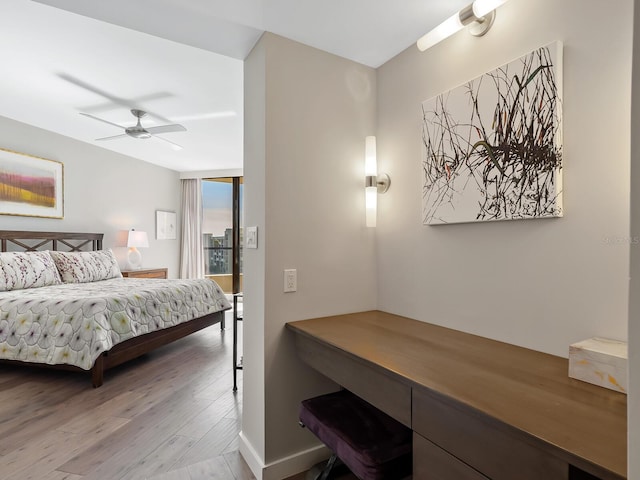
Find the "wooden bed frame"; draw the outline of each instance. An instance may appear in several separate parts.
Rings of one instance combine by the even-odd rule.
[[[132,338],[114,346],[108,351],[103,352],[96,360],[90,371],[93,385],[96,389],[103,384],[104,371],[149,352],[155,349],[217,323],[221,324],[221,331],[225,328],[225,311],[219,311],[187,322]],[[62,250],[71,252],[77,251],[102,250],[103,233],[95,233],[32,232],[27,231],[0,231],[0,252],[15,251]],[[56,365],[42,364],[12,360],[0,360],[0,363],[85,372],[87,371],[71,365]]]

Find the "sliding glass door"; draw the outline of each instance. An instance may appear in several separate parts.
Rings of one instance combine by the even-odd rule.
[[[202,181],[203,207],[203,241],[205,265],[205,275],[215,280],[226,293],[237,293],[242,291],[242,229],[243,224],[242,211],[243,181],[242,177],[218,178],[206,179]]]

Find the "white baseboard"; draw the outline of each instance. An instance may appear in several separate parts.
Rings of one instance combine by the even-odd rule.
[[[317,463],[327,459],[332,454],[323,444],[283,458],[265,465],[261,458],[241,431],[240,433],[239,451],[251,470],[257,480],[282,480],[296,474],[307,470]]]
[[[246,462],[254,476],[255,476],[257,480],[263,480],[263,476],[264,462],[244,435],[242,431],[239,432],[239,450],[241,455]]]

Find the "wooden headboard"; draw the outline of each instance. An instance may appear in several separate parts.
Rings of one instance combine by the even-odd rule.
[[[48,250],[74,252],[77,251],[102,250],[103,233],[76,233],[54,232],[12,231],[0,230],[0,252],[15,251],[29,251]]]

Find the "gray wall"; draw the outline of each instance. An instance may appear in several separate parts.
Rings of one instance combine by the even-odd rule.
[[[378,300],[379,309],[566,357],[571,343],[594,336],[627,340],[629,225],[630,90],[633,1],[604,2],[597,0],[541,0],[536,2],[512,0],[499,9],[494,26],[486,36],[477,39],[463,31],[423,53],[413,46],[378,69],[378,149],[382,169],[391,175],[392,188],[381,198],[377,232]],[[434,226],[421,225],[421,102],[556,40],[564,42],[564,97],[563,102],[564,160],[564,218]]]
[[[130,228],[148,232],[150,247],[141,250],[144,267],[169,267],[169,276],[178,277],[179,240],[155,240],[155,213],[157,209],[180,212],[180,191],[179,176],[177,172],[159,167],[0,116],[0,147],[7,149],[62,162],[64,166],[64,219],[51,219],[0,215],[0,230],[19,230],[104,233],[104,247],[113,249],[123,269],[126,265],[126,249],[123,238]]]
[[[258,226],[258,249],[243,249],[243,286],[245,294],[243,304],[243,407],[241,441],[242,455],[250,463],[254,473],[261,469],[264,464],[265,444],[265,392],[264,384],[265,372],[264,365],[265,347],[264,336],[265,328],[264,307],[265,301],[266,209],[265,123],[266,119],[266,49],[264,41],[259,41],[245,61],[244,74],[244,103],[245,107],[244,154],[244,214],[245,226]]]
[[[314,436],[297,426],[297,411],[300,400],[334,387],[296,359],[291,337],[284,328],[286,321],[372,309],[376,307],[375,236],[375,231],[364,226],[364,138],[375,130],[375,70],[271,34],[265,34],[247,60],[245,74],[246,129],[245,134],[245,224],[259,226],[258,250],[245,250],[245,358],[243,438],[245,455],[252,446],[257,468],[266,465],[265,478],[283,478],[299,470],[280,460],[319,445]],[[283,294],[283,272],[284,268],[296,268],[298,273],[298,292]]]
[[[633,1],[603,2],[596,0],[537,1],[512,0],[499,9],[495,25],[487,36],[479,39],[460,33],[422,54],[412,47],[378,69],[378,147],[384,170],[390,172],[394,187],[381,200],[378,233],[378,308],[566,357],[570,343],[596,336],[630,341],[629,443],[629,478],[639,478],[640,409],[640,327],[638,229],[638,148],[637,139],[631,152],[631,132],[638,132],[638,98],[634,98],[634,123],[630,126]],[[559,39],[564,43],[564,219],[428,227],[421,225],[420,126],[420,103],[538,47]],[[631,254],[631,293],[628,283]],[[633,168],[630,187],[630,153]]]

